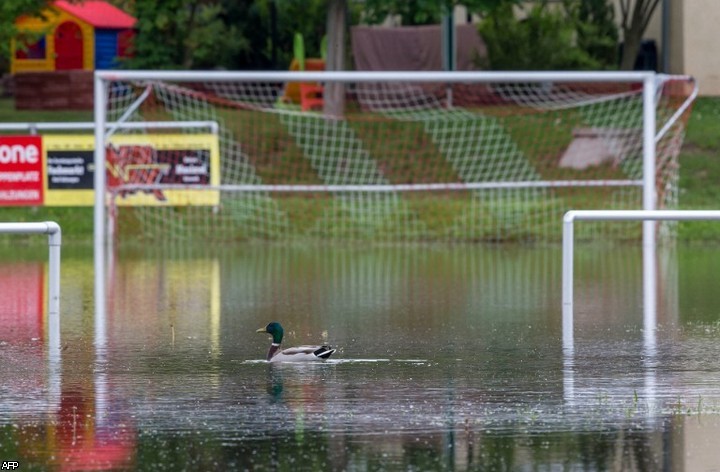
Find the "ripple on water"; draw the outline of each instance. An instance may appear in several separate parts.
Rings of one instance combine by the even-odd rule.
[[[288,364],[299,365],[332,365],[374,363],[390,363],[394,362],[398,363],[421,364],[427,364],[429,361],[425,359],[395,359],[381,358],[375,359],[367,358],[359,359],[330,359],[326,361],[313,363],[314,362],[283,362],[282,365]],[[233,361],[242,364],[270,364],[277,365],[263,359],[248,359],[250,360]]]

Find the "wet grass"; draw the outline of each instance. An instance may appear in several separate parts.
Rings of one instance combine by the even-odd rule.
[[[55,221],[61,223],[63,243],[76,244],[92,244],[93,238],[93,207],[0,207],[0,221],[9,222],[28,222]],[[47,239],[34,235],[0,235],[0,245],[33,244],[37,243],[45,245]]]
[[[9,98],[0,98],[0,123],[22,123],[27,122],[31,123],[44,122],[89,122],[93,121],[93,113],[91,110],[85,111],[65,111],[43,110],[16,110],[14,100]],[[4,135],[6,132],[0,131]]]
[[[680,209],[720,209],[720,156],[718,152],[720,148],[720,98],[703,97],[698,99],[690,116],[685,141],[680,157]],[[720,222],[710,221],[700,222],[686,222],[679,224],[678,235],[681,240],[691,242],[716,241],[720,240]]]

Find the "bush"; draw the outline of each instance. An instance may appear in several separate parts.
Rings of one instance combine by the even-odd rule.
[[[487,58],[478,60],[481,67],[497,70],[582,70],[607,68],[608,64],[578,45],[578,39],[582,38],[585,43],[597,44],[588,38],[597,30],[592,28],[588,22],[583,21],[575,14],[576,10],[568,8],[560,9],[552,9],[545,2],[532,6],[526,18],[518,18],[515,14],[512,3],[505,3],[489,13],[479,26],[479,32],[487,47]]]
[[[619,35],[614,13],[614,6],[607,0],[564,0],[563,3],[569,16],[574,19],[577,30],[577,45],[601,63],[601,67],[616,69],[619,59],[618,39]]]

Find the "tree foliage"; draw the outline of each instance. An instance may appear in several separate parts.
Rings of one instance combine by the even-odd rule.
[[[246,56],[237,59],[243,68],[266,68],[287,69],[293,57],[293,41],[296,33],[300,33],[304,40],[306,57],[320,57],[320,47],[327,28],[327,16],[328,0],[246,0],[238,3],[247,3],[255,13],[256,22],[252,25],[248,25],[252,32],[250,37],[252,48]],[[274,27],[275,32],[273,37],[273,8],[275,12]],[[241,15],[236,15],[234,21],[242,21]],[[228,4],[237,2],[230,0]]]
[[[479,26],[479,32],[486,44],[488,57],[480,60],[481,67],[499,70],[592,70],[617,68],[617,28],[614,23],[612,6],[607,5],[604,0],[563,0],[561,4],[552,5],[547,1],[537,2],[525,13],[518,14],[510,2],[505,3],[489,12]]]
[[[602,68],[614,68],[618,61],[618,28],[615,21],[615,12],[613,4],[605,0],[562,0],[568,16],[575,25],[577,35],[576,39],[578,47],[600,62]]]
[[[303,35],[308,57],[319,57],[321,41],[327,30],[327,0],[108,0],[138,18],[134,57],[125,64],[132,68],[169,68],[286,69],[292,58],[293,37],[297,32]],[[536,42],[538,52],[526,51],[515,62],[527,61],[532,53],[544,65],[549,60],[540,59],[542,51],[554,64],[575,64],[579,67],[591,67],[594,60],[601,69],[617,64],[617,48],[618,34],[611,0],[560,0],[565,14],[565,23],[555,20],[542,1],[528,22],[513,22],[510,16],[503,17],[498,14],[523,2],[515,0],[348,0],[350,24],[356,24],[360,18],[365,23],[380,24],[389,16],[398,16],[403,25],[437,24],[444,14],[458,5],[464,5],[470,13],[477,14],[495,24],[495,31],[488,31],[490,23],[486,23],[484,34],[495,34],[497,39],[503,37],[502,27],[512,28],[517,37],[505,32],[504,46],[519,54],[520,40]],[[619,0],[620,21],[625,46],[621,63],[623,68],[631,69],[649,21],[660,0]],[[38,15],[51,0],[13,0],[0,2],[0,71],[7,70],[10,40],[18,34],[13,21],[22,14]],[[543,28],[543,33],[533,32],[533,28]],[[560,47],[569,41],[570,47]]]
[[[321,40],[325,33],[326,23],[326,0],[134,0],[132,13],[138,18],[138,33],[135,39],[135,57],[127,62],[127,68],[195,68],[254,69],[287,68],[292,58],[292,46],[295,33],[302,33],[309,57],[319,56]]]
[[[510,4],[503,5],[490,13],[480,24],[479,31],[487,47],[488,55],[485,63],[480,62],[482,66],[496,70],[552,70],[597,69],[601,64],[575,43],[576,27],[561,10],[550,10],[544,2],[531,7],[525,18],[519,19]]]
[[[410,26],[417,25],[438,24],[445,13],[453,10],[455,6],[464,5],[470,13],[484,14],[506,3],[520,3],[521,0],[421,0],[364,0],[362,8],[362,20],[370,24],[380,24],[389,16],[396,16],[400,18],[401,24]]]
[[[228,24],[223,20],[224,7],[221,0],[135,0],[132,13],[138,20],[136,25],[137,33],[134,42],[133,57],[126,61],[126,65],[131,68],[186,69],[212,68],[229,62],[229,58],[248,47],[247,40],[236,25]]]

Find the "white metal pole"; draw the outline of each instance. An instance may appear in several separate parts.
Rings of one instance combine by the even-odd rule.
[[[655,139],[656,129],[656,75],[646,76],[643,86],[643,210],[649,211],[656,210],[657,206],[656,175],[656,143]],[[657,272],[656,267],[656,222],[651,220],[643,220],[643,306],[644,334],[646,338],[646,343],[654,344],[656,321]]]
[[[692,90],[681,106],[676,109],[672,116],[665,120],[665,123],[662,127],[656,134],[655,142],[658,142],[688,109],[693,104],[699,93],[699,86],[696,80],[690,76],[685,79],[691,83],[692,83]]]
[[[59,225],[54,222],[46,222],[48,230],[49,259],[48,270],[49,275],[48,280],[48,322],[49,334],[48,339],[51,356],[59,353],[60,345],[60,283],[61,249],[61,230]]]
[[[565,214],[563,221],[562,252],[562,298],[563,302],[562,313],[562,323],[563,349],[566,355],[572,354],[574,350],[574,339],[573,300],[573,275],[574,263],[573,257],[574,251],[574,212],[570,211]]]
[[[48,234],[49,253],[48,272],[48,304],[47,306],[49,331],[48,340],[51,356],[59,352],[60,340],[59,315],[60,311],[60,263],[61,229],[57,223],[51,221],[36,223],[19,222],[11,223],[0,223],[0,233],[19,234]]]
[[[48,233],[49,259],[48,268],[48,365],[49,392],[52,398],[59,398],[61,390],[61,341],[60,318],[60,283],[61,249],[62,238],[60,226],[54,222],[46,222]]]
[[[715,221],[720,220],[720,210],[657,210],[653,211],[635,210],[573,210],[566,213],[566,215],[571,214],[574,221],[641,221],[645,220],[656,221]]]
[[[96,76],[109,80],[120,80],[187,81],[218,82],[231,81],[258,82],[295,82],[299,81],[320,82],[327,81],[350,82],[407,82],[411,76],[413,81],[426,82],[456,83],[482,80],[488,82],[551,82],[556,81],[637,83],[655,74],[649,72],[615,71],[586,72],[574,71],[457,71],[448,72],[428,71],[413,75],[406,71],[308,71],[302,72],[288,71],[172,71],[131,70],[100,70],[95,72]]]
[[[655,210],[657,203],[655,157],[656,148],[655,139],[656,118],[655,93],[656,88],[655,75],[647,75],[643,82],[643,131],[642,135],[643,139],[643,210]],[[654,232],[644,232],[644,244],[654,244],[655,240]],[[654,226],[654,221],[646,220],[644,229],[652,229]]]
[[[96,330],[98,317],[104,316],[105,310],[105,235],[105,190],[106,184],[105,161],[105,128],[106,124],[105,116],[107,85],[100,75],[96,71],[94,83],[94,114],[95,126],[94,133],[95,139],[94,162],[94,185],[95,193],[94,198],[94,288],[95,310]]]
[[[566,342],[572,345],[573,299],[573,224],[574,220],[597,221],[685,221],[720,220],[720,210],[573,210],[566,213],[563,219],[563,262],[562,266],[563,332],[564,348]],[[643,246],[643,318],[645,330],[644,339],[645,346],[650,352],[655,348],[656,338],[656,305],[657,295],[655,245]],[[652,271],[652,276],[648,276],[647,271]]]

